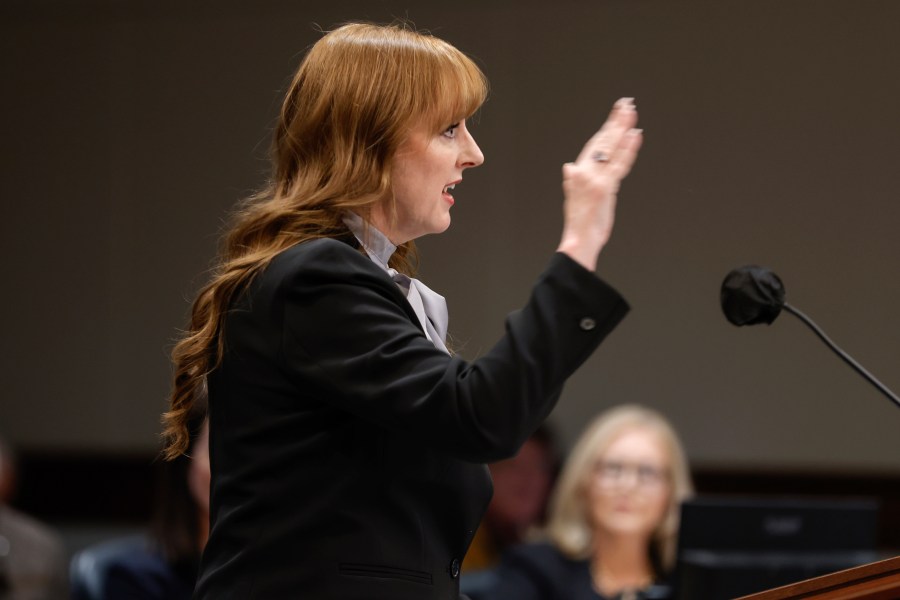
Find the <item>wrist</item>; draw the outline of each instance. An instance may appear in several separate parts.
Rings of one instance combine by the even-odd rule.
[[[576,236],[564,235],[556,251],[565,254],[591,272],[595,271],[598,257],[603,245],[602,243],[587,243]]]

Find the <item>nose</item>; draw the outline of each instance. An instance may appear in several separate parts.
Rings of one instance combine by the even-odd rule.
[[[616,484],[620,489],[633,489],[639,487],[640,481],[640,477],[637,468],[631,467],[629,468],[625,468],[617,475]]]
[[[459,164],[460,168],[465,168],[476,167],[484,163],[484,156],[474,139],[466,127],[464,131],[464,138],[459,157]]]

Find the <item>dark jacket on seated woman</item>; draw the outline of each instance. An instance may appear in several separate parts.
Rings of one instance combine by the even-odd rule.
[[[189,600],[192,594],[200,557],[195,560],[172,564],[158,551],[149,546],[142,551],[137,551],[117,557],[108,568],[105,590],[107,597],[111,599],[146,600]]]
[[[495,572],[494,585],[488,590],[479,593],[470,592],[471,600],[661,600],[670,598],[670,588],[667,581],[659,581],[631,595],[627,592],[610,597],[601,595],[593,586],[589,560],[574,560],[567,557],[549,543],[533,543],[516,546],[507,551]]]

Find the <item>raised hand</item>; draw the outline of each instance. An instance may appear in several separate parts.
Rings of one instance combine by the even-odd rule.
[[[635,160],[643,138],[642,131],[635,128],[637,121],[637,112],[632,98],[622,98],[616,102],[606,122],[587,142],[575,161],[563,165],[564,221],[562,237],[558,251],[565,253],[590,270],[594,270],[599,253],[610,237],[614,223],[617,194],[622,180],[629,172]]]

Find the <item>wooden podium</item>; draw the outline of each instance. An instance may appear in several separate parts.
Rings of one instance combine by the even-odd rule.
[[[739,600],[793,600],[797,599],[824,600],[900,600],[900,556],[893,558],[837,572],[740,598]]]

